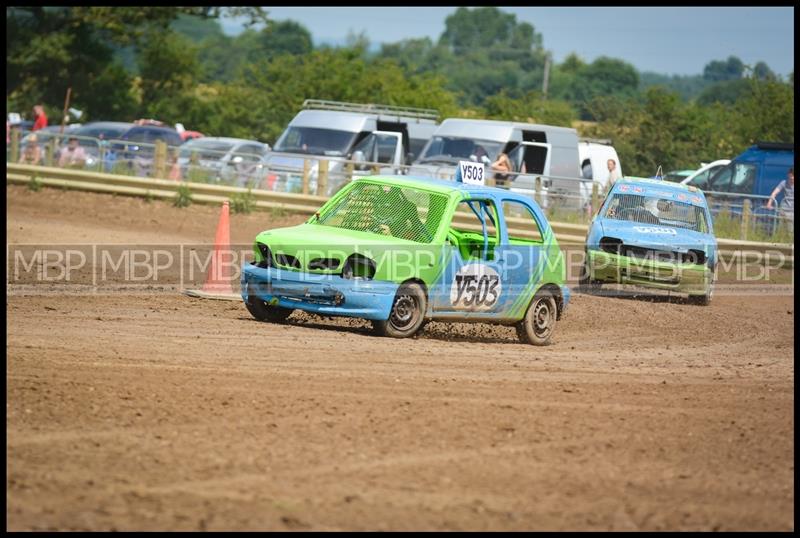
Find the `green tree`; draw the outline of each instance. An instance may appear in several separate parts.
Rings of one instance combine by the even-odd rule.
[[[713,82],[739,79],[743,76],[745,68],[744,63],[737,57],[731,56],[725,61],[716,60],[709,63],[704,67],[703,77]]]
[[[482,117],[489,119],[535,123],[571,127],[573,122],[576,118],[576,111],[566,101],[544,100],[540,92],[532,91],[528,92],[519,98],[512,98],[506,91],[502,91],[498,94],[490,96],[483,102]]]

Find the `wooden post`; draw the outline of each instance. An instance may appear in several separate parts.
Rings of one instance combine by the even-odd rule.
[[[347,161],[344,168],[345,177],[346,177],[348,182],[353,180],[354,165],[353,161]]]
[[[56,137],[52,137],[45,148],[45,153],[44,162],[45,166],[53,166],[57,162],[55,158],[56,146]]]
[[[327,186],[328,176],[329,160],[320,160],[319,165],[319,171],[317,185],[317,195],[323,196],[327,196]]]
[[[20,143],[20,129],[16,127],[11,130],[10,163],[17,163],[20,157],[19,153]]]
[[[62,121],[60,129],[60,134],[63,134],[65,127],[67,116],[67,111],[69,106],[69,102],[71,94],[71,87],[69,87],[66,94],[65,102],[62,117]]]
[[[164,178],[165,176],[167,144],[161,140],[156,140],[155,146],[154,163],[152,175],[153,178]]]
[[[589,218],[595,213],[599,207],[599,187],[597,182],[593,182],[592,187],[591,204]]]
[[[101,140],[99,144],[98,170],[100,172],[105,172],[105,164],[106,150],[107,152],[106,145],[106,140]]]
[[[542,197],[541,193],[542,185],[542,181],[541,176],[537,176],[535,180],[535,200],[541,207],[542,201]]]
[[[380,166],[377,164],[372,164],[370,168],[372,174],[374,175],[378,175],[380,172]]]
[[[751,203],[750,199],[745,199],[743,203],[742,213],[741,234],[741,240],[747,240],[748,232],[750,224],[751,216]]]
[[[303,167],[302,184],[302,194],[306,195],[309,194],[309,187],[310,165],[310,161],[305,158]]]
[[[488,167],[484,167],[485,179],[485,184],[488,186],[492,187],[496,186],[496,181],[494,176],[495,175],[491,173],[491,171]],[[489,171],[487,174],[487,168]]]

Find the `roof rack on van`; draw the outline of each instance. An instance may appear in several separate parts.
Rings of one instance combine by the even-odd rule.
[[[438,111],[434,109],[428,109],[375,104],[367,104],[353,103],[313,99],[306,99],[303,104],[303,109],[327,110],[353,112],[384,114],[415,118],[436,120],[438,117]]]
[[[783,150],[794,150],[794,145],[790,143],[770,142],[757,141],[756,146],[760,149]]]
[[[579,140],[581,142],[595,143],[599,144],[608,145],[613,145],[611,139],[598,139],[594,138],[580,137]]]

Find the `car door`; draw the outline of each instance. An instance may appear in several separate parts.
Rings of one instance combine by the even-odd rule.
[[[502,267],[503,262],[499,247],[503,241],[496,203],[490,198],[477,198],[460,202],[449,226],[448,239],[446,245],[445,266],[437,285],[431,291],[433,316],[443,318],[495,318],[504,300],[501,276],[504,271]]]
[[[524,311],[545,268],[544,262],[547,258],[543,251],[544,247],[543,229],[545,218],[543,214],[535,208],[533,204],[514,199],[503,199],[501,203],[506,240],[496,248],[496,256],[504,262],[499,266],[502,271],[500,275],[503,286],[498,312],[501,317]]]

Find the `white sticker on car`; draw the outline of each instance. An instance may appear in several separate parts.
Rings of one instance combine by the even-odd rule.
[[[673,235],[677,235],[677,231],[675,229],[666,227],[650,227],[634,226],[634,230],[640,233],[661,234]]]
[[[450,297],[451,303],[456,310],[487,311],[496,305],[502,290],[502,286],[499,275],[493,268],[482,264],[469,264],[460,268],[455,277],[451,287]]]

